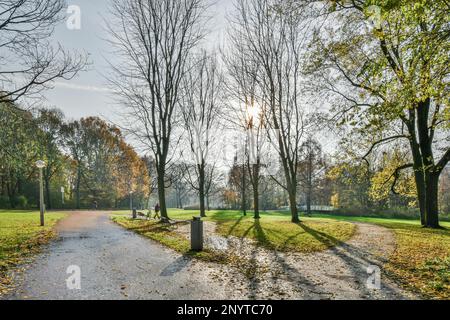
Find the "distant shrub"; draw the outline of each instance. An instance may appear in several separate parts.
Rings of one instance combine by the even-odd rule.
[[[25,196],[21,195],[15,199],[16,206],[20,209],[27,209],[28,207],[28,200]]]
[[[9,197],[5,196],[0,196],[0,208],[3,209],[10,209],[11,205],[10,202]]]
[[[357,216],[372,217],[387,218],[410,219],[420,219],[420,214],[418,208],[412,208],[396,207],[384,209],[363,208],[355,207],[352,208],[341,208],[337,210],[333,211],[334,214],[346,216]]]
[[[191,206],[186,206],[182,208],[185,210],[198,210],[200,209],[199,205],[193,205]]]
[[[395,207],[391,208],[385,209],[381,210],[377,213],[382,217],[390,218],[407,219],[420,219],[420,213],[419,209],[415,208]]]
[[[371,217],[372,216],[377,216],[368,209],[357,207],[350,207],[348,208],[340,208],[331,212],[333,214],[345,216],[367,216]]]

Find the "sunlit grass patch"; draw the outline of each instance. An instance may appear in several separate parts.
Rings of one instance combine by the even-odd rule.
[[[350,239],[354,233],[355,227],[352,223],[324,218],[311,218],[301,217],[302,222],[296,225],[290,221],[290,213],[278,211],[261,211],[261,219],[256,220],[252,218],[252,213],[250,210],[245,218],[240,211],[234,210],[212,210],[207,212],[207,217],[203,220],[216,222],[218,225],[217,232],[224,236],[235,236],[241,238],[247,238],[255,240],[257,244],[273,250],[284,251],[309,252],[320,251],[339,244]],[[170,217],[174,219],[191,219],[192,216],[199,215],[198,211],[192,210],[171,209],[169,212]]]
[[[340,244],[351,238],[355,230],[355,226],[350,223],[324,219],[306,219],[301,223],[296,224],[289,221],[285,221],[276,219],[263,219],[255,220],[251,218],[241,218],[237,220],[220,221],[218,224],[218,232],[226,237],[230,235],[242,238],[246,237],[255,240],[257,244],[273,250],[284,251],[309,252],[320,251]]]
[[[302,223],[297,224],[291,223],[288,217],[281,215],[269,215],[262,212],[262,219],[255,220],[249,216],[243,218],[239,211],[223,211],[216,210],[208,212],[206,220],[218,223],[217,232],[224,237],[233,236],[241,238],[246,237],[256,241],[256,244],[270,249],[282,251],[312,252],[326,249],[346,241],[354,234],[355,226],[351,223],[325,219],[306,218]],[[176,232],[174,225],[162,224],[154,221],[140,220],[133,220],[128,217],[114,215],[112,219],[117,223],[127,228],[165,245],[183,254],[199,257],[206,260],[217,260],[217,252],[207,251],[198,253],[190,251],[190,243],[184,236]],[[196,211],[188,211],[171,209],[169,213],[172,218],[184,223],[193,216],[198,215]],[[222,255],[219,260],[223,259]]]

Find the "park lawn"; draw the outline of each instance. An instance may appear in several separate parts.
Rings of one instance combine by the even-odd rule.
[[[355,230],[355,226],[347,222],[324,218],[303,218],[302,223],[296,224],[290,222],[289,214],[274,212],[261,212],[261,219],[257,220],[253,219],[251,215],[243,217],[241,212],[235,211],[211,210],[203,220],[208,221],[212,221],[217,223],[217,232],[224,237],[233,236],[241,238],[248,238],[256,241],[257,244],[270,249],[281,251],[312,252],[326,249],[346,241],[351,238]],[[174,220],[185,221],[190,219],[194,216],[198,216],[198,211],[192,210],[169,209],[169,217]],[[148,237],[159,237],[159,231],[156,234]],[[164,242],[171,242],[170,238]],[[161,242],[161,239],[153,239],[156,240]],[[119,217],[115,217],[112,219],[119,219]]]
[[[250,217],[240,218],[236,220],[218,221],[217,229],[218,233],[224,236],[234,236],[240,238],[248,238],[256,241],[257,244],[266,248],[279,251],[312,252],[324,250],[330,247],[338,245],[350,239],[354,233],[355,229],[354,225],[348,222],[336,221],[330,219],[310,218],[302,219],[301,223],[295,224],[288,220],[273,219],[267,217],[256,220]]]
[[[22,262],[32,254],[38,252],[40,246],[49,242],[56,235],[53,228],[57,221],[66,216],[64,213],[46,213],[46,227],[40,227],[39,212],[25,211],[12,211],[0,210],[0,296],[5,290],[10,281],[7,277],[7,271],[11,268],[16,266]]]
[[[324,250],[330,247],[338,245],[350,239],[354,235],[355,227],[352,223],[326,218],[313,218],[301,217],[302,223],[295,224],[290,221],[290,213],[273,211],[261,212],[261,219],[257,220],[253,219],[251,211],[245,218],[240,211],[227,211],[213,210],[207,213],[206,221],[213,221],[217,223],[217,232],[223,236],[234,236],[240,238],[248,238],[256,241],[257,244],[270,249],[279,251],[312,252]],[[196,211],[186,211],[178,209],[174,209],[169,212],[170,217],[176,219],[188,219],[195,215]]]
[[[390,258],[389,262],[385,266],[387,271],[400,281],[404,285],[425,295],[433,298],[446,299],[450,299],[450,229],[435,230],[422,228],[419,224],[392,223],[382,224],[395,232],[397,243],[397,248]]]

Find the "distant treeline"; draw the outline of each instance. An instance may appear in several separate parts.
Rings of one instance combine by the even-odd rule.
[[[37,159],[47,162],[43,172],[45,203],[47,209],[108,208],[122,208],[129,207],[131,191],[135,205],[142,205],[149,194],[149,177],[146,163],[125,140],[120,130],[97,117],[89,117],[74,121],[66,120],[62,112],[56,109],[41,108],[37,110],[24,111],[12,103],[0,103],[0,208],[12,208],[23,209],[34,208],[39,205],[39,172],[35,165]]]

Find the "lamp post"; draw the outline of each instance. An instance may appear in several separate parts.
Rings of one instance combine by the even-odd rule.
[[[64,200],[65,196],[64,197],[65,190],[63,186],[61,188],[61,193],[62,199],[61,197],[62,202],[62,206],[64,206],[65,202],[64,204],[65,200],[64,202],[65,198]]]
[[[43,168],[44,168],[46,164],[44,161],[40,160],[36,162],[36,167],[39,168],[39,174],[40,202],[40,225],[43,226],[44,226],[44,200],[43,181]]]

